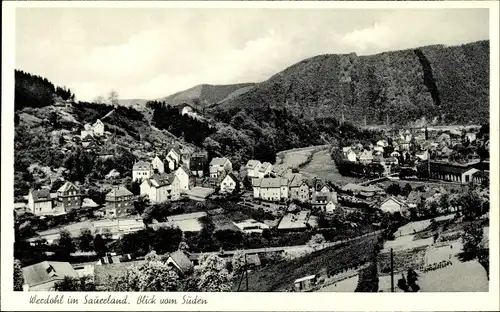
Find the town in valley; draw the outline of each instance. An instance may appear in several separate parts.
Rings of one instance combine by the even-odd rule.
[[[24,68],[15,70],[14,203],[14,291],[216,292],[488,292],[489,275],[490,145],[489,104],[489,40],[446,46],[429,46],[362,56],[354,54],[317,55],[297,63],[262,82],[225,85],[199,85],[163,98],[127,100],[114,90],[88,101],[78,100],[78,92]],[[187,304],[206,300],[193,296],[178,297]]]

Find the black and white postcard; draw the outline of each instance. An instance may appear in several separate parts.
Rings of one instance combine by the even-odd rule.
[[[498,84],[498,3],[485,1],[310,2],[306,1],[249,2],[48,1],[12,2],[2,4],[2,309],[13,310],[173,310],[178,311],[235,310],[246,311],[281,310],[402,311],[409,310],[498,310]]]

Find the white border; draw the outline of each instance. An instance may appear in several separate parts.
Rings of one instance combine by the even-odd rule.
[[[21,311],[50,310],[86,310],[91,311],[119,309],[125,311],[149,310],[202,311],[216,310],[247,311],[282,310],[291,311],[307,310],[312,311],[359,311],[363,310],[380,311],[421,311],[500,310],[498,299],[499,290],[498,245],[499,208],[498,191],[491,193],[490,236],[490,289],[488,293],[418,293],[414,294],[360,293],[210,293],[197,293],[209,303],[205,305],[146,305],[140,306],[133,304],[123,306],[103,305],[29,305],[29,298],[33,293],[13,292],[13,257],[13,219],[12,209],[13,179],[13,113],[15,48],[15,7],[72,7],[149,8],[153,7],[186,8],[339,8],[387,9],[430,8],[490,8],[490,83],[491,155],[492,171],[491,190],[498,190],[498,167],[492,164],[498,164],[499,106],[498,92],[499,80],[499,3],[495,1],[419,1],[401,2],[397,1],[357,2],[330,2],[318,1],[310,2],[290,1],[262,2],[258,1],[236,2],[197,2],[193,1],[181,2],[118,2],[80,2],[75,1],[53,2],[2,2],[2,132],[2,208],[1,263],[1,309]],[[173,297],[182,302],[183,293],[156,293],[156,297]],[[86,293],[64,293],[65,297],[70,296],[82,300]],[[129,293],[129,297],[132,303],[139,294]],[[102,296],[108,293],[98,293]]]

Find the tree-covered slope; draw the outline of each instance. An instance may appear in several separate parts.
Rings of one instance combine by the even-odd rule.
[[[249,91],[213,107],[210,112],[217,116],[235,115],[240,111],[251,107],[254,112],[267,107],[276,108],[285,108],[291,113],[308,117],[333,117],[339,120],[344,119],[358,125],[387,123],[404,124],[418,120],[424,117],[429,121],[433,120],[440,123],[480,123],[489,120],[489,41],[482,41],[458,46],[430,46],[421,48],[390,52],[367,56],[347,55],[321,55],[307,59],[293,65],[263,82],[256,85]]]

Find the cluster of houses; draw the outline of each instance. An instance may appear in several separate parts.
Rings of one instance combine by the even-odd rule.
[[[334,211],[338,203],[337,195],[332,185],[325,183],[319,179],[315,178],[308,179],[303,174],[291,171],[293,170],[279,165],[275,167],[267,162],[261,163],[257,160],[249,160],[245,167],[246,175],[251,179],[253,191],[253,198],[273,202],[286,202],[296,200],[305,203],[310,203],[314,207],[330,213]]]
[[[32,189],[24,198],[26,202],[15,203],[14,208],[17,213],[22,213],[27,211],[37,216],[56,215],[60,215],[65,214],[73,210],[83,208],[95,208],[99,206],[94,201],[89,198],[84,198],[80,189],[74,184],[70,182],[65,182],[56,192],[51,193],[49,189],[44,188],[37,190]]]

